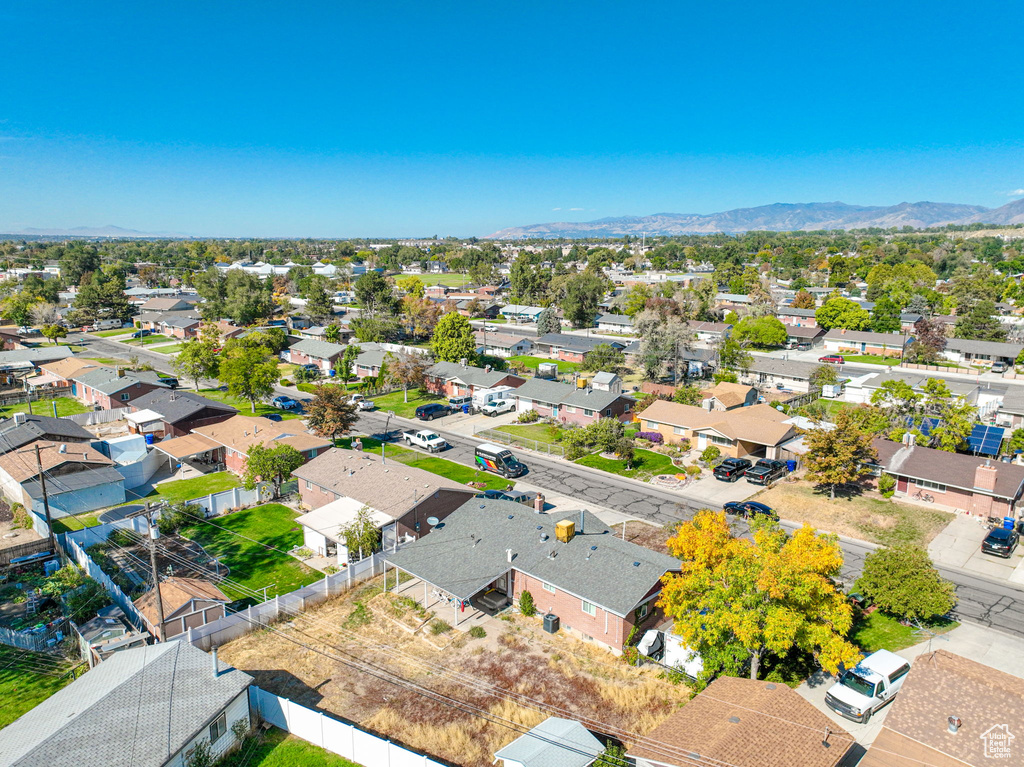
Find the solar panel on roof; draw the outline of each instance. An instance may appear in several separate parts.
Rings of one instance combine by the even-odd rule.
[[[973,428],[968,440],[969,446],[972,452],[988,455],[997,455],[1005,434],[1005,429],[1001,427],[989,426],[981,424],[976,424]]]

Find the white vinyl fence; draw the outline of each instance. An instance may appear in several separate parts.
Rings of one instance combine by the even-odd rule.
[[[72,421],[82,426],[93,425],[113,422],[122,419],[133,410],[131,408],[115,408],[117,409],[92,411],[85,413],[76,414],[64,416],[62,418]]]
[[[66,621],[62,619],[52,627],[35,630],[16,631],[5,627],[0,627],[0,643],[25,650],[37,652],[55,652],[57,644],[65,637],[67,629]]]
[[[199,498],[188,500],[185,504],[195,504],[202,507],[207,517],[219,516],[227,513],[242,506],[254,506],[269,499],[266,492],[261,500],[261,482],[254,490],[248,490],[241,488],[235,488],[215,493]]]
[[[352,565],[339,573],[328,575],[314,583],[229,615],[194,629],[189,629],[182,638],[205,652],[281,619],[288,619],[314,605],[348,590],[360,583],[384,572],[384,559],[379,553]]]
[[[441,763],[397,745],[356,727],[263,690],[252,685],[249,689],[250,704],[265,721],[315,745],[359,764],[376,767],[445,767]]]

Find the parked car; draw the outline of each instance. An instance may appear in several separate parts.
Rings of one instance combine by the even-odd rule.
[[[502,500],[505,500],[525,505],[533,508],[538,494],[532,491],[525,491],[509,490],[502,493]]]
[[[415,417],[420,420],[431,420],[451,414],[452,409],[448,404],[433,403],[425,405],[421,405],[415,409]]]
[[[315,373],[318,378],[322,373],[321,368],[317,365],[313,363],[308,363],[301,365],[302,369],[311,373]]]
[[[773,459],[759,459],[754,466],[747,470],[744,475],[747,481],[753,484],[762,485],[767,485],[783,477],[787,472],[786,463],[782,461]]]
[[[991,368],[991,372],[996,373],[1003,373],[1007,371],[1008,367],[1006,362],[1001,360],[997,360],[992,363]]]
[[[160,376],[160,382],[164,384],[173,389],[177,388],[180,384],[177,378],[170,376]]]
[[[481,413],[488,416],[494,417],[503,413],[510,412],[514,412],[516,409],[515,401],[503,399],[491,401],[482,406]]]
[[[723,504],[723,510],[728,514],[733,514],[748,519],[760,516],[766,516],[774,520],[778,520],[778,516],[771,507],[759,502],[753,501],[733,501]]]
[[[434,432],[427,430],[414,431],[410,430],[402,432],[400,439],[407,445],[411,446],[414,445],[426,449],[431,453],[438,452],[447,448],[448,444],[444,438]]]
[[[1009,558],[1013,553],[1019,542],[1019,533],[1014,530],[1002,528],[997,528],[990,531],[983,541],[981,548],[982,553],[994,555]]]
[[[845,360],[843,356],[839,355],[827,355],[819,358],[819,363],[838,364],[844,364]]]
[[[152,331],[144,329],[134,332],[131,337],[134,339],[138,339],[151,335]]]
[[[283,421],[283,417],[277,413],[271,413],[264,416],[269,420],[277,422]]]
[[[796,349],[799,351],[809,351],[813,348],[811,343],[802,342],[797,344]]]
[[[737,481],[752,465],[751,461],[746,459],[732,458],[727,458],[713,470],[713,476],[717,479],[722,481],[733,482]]]
[[[271,400],[271,405],[278,408],[286,410],[291,410],[297,408],[299,404],[298,402],[289,396],[282,395],[276,397]]]
[[[845,671],[836,683],[826,693],[825,702],[828,707],[839,715],[857,722],[866,723],[873,713],[892,700],[900,689],[911,666],[909,661],[887,650],[879,650],[863,659],[855,668]]]
[[[458,411],[467,412],[472,408],[473,403],[473,399],[471,395],[461,395],[448,398],[448,405],[453,409],[453,413]]]
[[[507,478],[519,477],[527,471],[526,465],[520,462],[507,448],[493,444],[485,443],[478,446],[475,450],[475,464],[480,470],[493,472]]]
[[[355,404],[357,409],[361,411],[371,411],[375,409],[375,405],[374,401],[366,399],[364,395],[356,393],[352,395],[349,401],[353,404]]]

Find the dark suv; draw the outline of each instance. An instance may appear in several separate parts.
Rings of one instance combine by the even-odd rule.
[[[415,415],[417,419],[428,421],[440,417],[447,416],[453,412],[451,407],[447,405],[436,403],[423,405],[416,408]]]
[[[746,471],[744,476],[749,483],[760,485],[768,485],[785,476],[787,471],[785,462],[772,459],[759,459],[755,465]]]
[[[752,465],[750,461],[746,459],[732,458],[727,458],[713,470],[713,476],[717,479],[722,481],[733,482],[737,481]]]
[[[1013,553],[1019,541],[1019,534],[1012,529],[994,528],[983,541],[981,549],[982,553],[991,554],[1005,558],[1009,558]]]

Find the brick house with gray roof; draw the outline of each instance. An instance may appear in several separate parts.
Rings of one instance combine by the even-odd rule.
[[[299,365],[314,364],[325,373],[333,368],[337,360],[343,355],[346,348],[344,345],[313,339],[305,339],[295,344],[285,351],[283,355],[288,362]]]
[[[552,418],[559,422],[584,426],[601,418],[613,418],[624,421],[631,420],[635,399],[621,392],[621,380],[607,389],[590,386],[583,388],[568,384],[533,377],[515,390],[516,410],[520,413],[533,409],[543,418]]]
[[[429,392],[442,396],[453,397],[471,395],[477,391],[502,386],[518,387],[526,383],[526,379],[513,373],[443,361],[436,363],[426,371],[425,387]]]
[[[98,405],[103,409],[112,409],[124,407],[129,403],[145,394],[158,389],[169,390],[171,387],[152,371],[141,371],[127,372],[122,368],[99,367],[86,370],[71,377],[73,393],[80,402],[87,405]]]
[[[626,349],[626,344],[620,341],[608,338],[583,336],[559,333],[548,333],[536,339],[535,343],[540,353],[546,353],[559,360],[580,363],[584,361],[586,355],[592,351],[598,346],[609,345],[620,351]]]
[[[539,612],[558,615],[562,629],[619,653],[633,626],[656,625],[661,617],[656,606],[665,574],[680,571],[679,560],[623,540],[589,511],[578,511],[552,515],[536,513],[523,505],[507,501],[473,499],[451,513],[442,526],[434,527],[427,539],[412,542],[384,556],[388,565],[422,580],[409,588],[408,596],[431,602],[430,587],[456,600],[455,622],[471,608],[495,609],[529,591]],[[560,520],[572,520],[573,532],[567,543],[557,540],[556,525]]]

